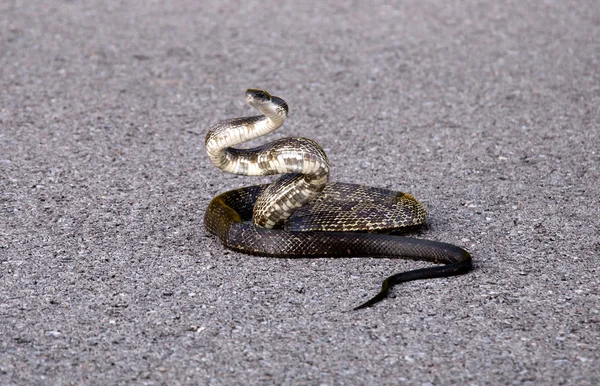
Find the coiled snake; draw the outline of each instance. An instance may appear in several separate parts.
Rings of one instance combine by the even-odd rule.
[[[471,255],[461,247],[441,242],[383,234],[424,225],[426,213],[422,205],[408,194],[360,185],[340,183],[328,183],[329,166],[326,154],[316,142],[305,138],[283,138],[252,149],[238,149],[233,146],[270,133],[281,126],[288,113],[288,106],[284,100],[261,90],[250,89],[246,91],[246,101],[263,114],[258,116],[230,119],[215,124],[207,134],[205,145],[210,160],[217,168],[230,173],[245,175],[260,175],[283,174],[277,181],[269,185],[251,186],[222,193],[211,201],[205,213],[205,227],[211,233],[218,236],[224,246],[230,249],[248,254],[277,257],[399,257],[445,264],[396,274],[385,279],[379,293],[354,309],[368,307],[385,298],[393,285],[407,281],[457,275],[468,272],[472,265]]]

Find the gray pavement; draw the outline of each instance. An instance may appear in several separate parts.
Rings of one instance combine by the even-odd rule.
[[[209,385],[287,384],[300,385],[600,385],[600,4],[597,0],[501,1],[304,2],[286,1],[66,1],[44,2],[0,0],[0,385],[204,384]],[[475,270],[466,276],[409,283],[395,288],[393,297],[368,310],[347,312],[376,292],[385,275],[428,264],[386,259],[270,259],[229,252],[203,230],[202,217],[209,200],[219,192],[269,179],[225,175],[211,166],[202,147],[207,128],[222,119],[255,113],[242,98],[247,87],[263,88],[288,100],[291,116],[274,137],[301,135],[322,143],[332,162],[332,179],[403,190],[419,198],[429,210],[429,227],[415,235],[468,247],[475,259]]]

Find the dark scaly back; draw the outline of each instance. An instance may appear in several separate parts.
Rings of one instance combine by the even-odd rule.
[[[363,257],[369,256],[395,258],[400,257],[446,265],[420,269],[392,275],[385,280],[379,293],[355,309],[368,307],[384,299],[393,285],[408,281],[456,275],[466,273],[471,269],[472,261],[470,254],[462,248],[446,243],[384,234],[328,231],[290,231],[282,229],[267,229],[254,226],[251,221],[253,205],[256,199],[268,185],[262,185],[243,188],[223,193],[212,200],[205,214],[205,226],[208,231],[218,236],[223,244],[230,249],[247,254],[275,257]],[[330,221],[341,213],[338,204],[332,205],[332,214],[322,213],[327,207],[328,199],[332,197],[334,202],[339,201],[334,197],[341,192],[349,194],[354,190],[364,192],[364,186],[349,184],[334,184],[334,188],[328,185],[327,190],[330,194],[320,198],[319,213]],[[283,226],[292,229],[297,228],[294,224],[298,219],[293,215]],[[315,225],[300,217],[306,227],[323,226],[318,222],[319,216],[314,216]],[[392,191],[380,189],[376,195],[387,197]],[[310,214],[314,204],[310,202],[303,210]],[[369,219],[376,223],[376,216]],[[372,229],[372,231],[380,231],[383,229]],[[342,188],[338,191],[335,186]],[[407,227],[414,226],[409,223]]]

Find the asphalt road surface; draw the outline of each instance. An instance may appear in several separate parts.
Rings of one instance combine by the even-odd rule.
[[[600,4],[597,0],[533,1],[377,1],[373,2],[301,1],[34,1],[0,0],[0,385],[202,384],[207,385],[599,385],[600,373]],[[389,274],[429,264],[391,259],[273,259],[228,252],[203,229],[202,218],[210,198],[223,191],[271,179],[227,175],[212,167],[202,147],[207,129],[219,120],[256,113],[243,100],[248,87],[265,89],[289,102],[291,116],[272,138],[303,135],[320,143],[329,154],[333,180],[373,185],[412,193],[429,211],[429,227],[413,236],[459,244],[474,254],[474,271],[464,276],[408,283],[395,288],[391,297],[369,310],[348,311],[378,291],[381,280]]]

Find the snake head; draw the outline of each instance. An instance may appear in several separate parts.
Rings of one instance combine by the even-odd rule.
[[[271,94],[263,90],[255,89],[248,89],[245,94],[247,102],[251,105],[260,105],[265,104],[271,102],[272,98]]]
[[[274,96],[263,90],[255,89],[248,89],[246,92],[246,100],[248,104],[256,108],[271,119],[283,120],[288,115],[288,106],[284,100],[276,96]]]

